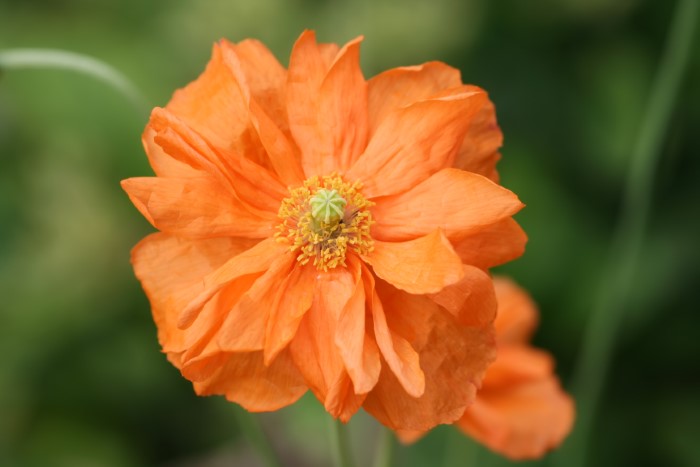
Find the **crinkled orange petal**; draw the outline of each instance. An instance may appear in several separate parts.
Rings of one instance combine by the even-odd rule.
[[[228,358],[229,354],[213,348],[211,352],[204,352],[200,355],[187,361],[180,355],[180,369],[183,376],[187,379],[193,382],[205,381],[215,375]],[[241,355],[246,354],[241,352]]]
[[[284,289],[280,286],[291,272],[296,261],[293,253],[287,252],[274,260],[267,271],[253,283],[252,287],[247,291],[229,313],[222,327],[218,340],[219,347],[223,350],[229,352],[255,351],[264,349],[265,337],[268,321],[273,310],[280,306],[281,302],[284,298]]]
[[[407,340],[392,331],[388,326],[381,302],[375,293],[372,299],[372,313],[374,325],[374,332],[377,343],[384,359],[398,381],[409,396],[417,398],[423,395],[425,391],[425,376],[420,366],[420,359],[419,355]]]
[[[276,242],[274,238],[269,238],[257,244],[253,247],[229,259],[217,269],[199,279],[202,285],[201,292],[188,303],[186,307],[182,310],[178,319],[178,327],[185,328],[190,326],[197,317],[206,303],[217,293],[228,284],[237,279],[247,275],[260,273],[268,270],[273,262],[288,249]]]
[[[379,349],[373,337],[367,332],[365,316],[366,312],[366,302],[365,285],[367,281],[371,279],[371,272],[364,268],[361,275],[359,259],[351,255],[348,260],[357,277],[353,292],[341,312],[338,321],[335,340],[347,371],[353,383],[355,393],[362,394],[369,392],[377,383],[381,367]]]
[[[253,213],[247,210],[238,200],[234,198],[211,177],[189,178],[180,179],[157,177],[143,177],[123,180],[121,184],[131,200],[143,215],[158,229],[164,232],[190,238],[206,238],[226,236],[257,238],[265,238],[274,234],[275,216],[264,212]]]
[[[464,273],[463,278],[458,282],[443,289],[439,292],[429,296],[433,301],[444,308],[453,315],[460,324],[472,326],[484,326],[492,324],[496,316],[497,304],[495,292],[491,277],[483,271],[473,266],[463,265]]]
[[[439,92],[447,89],[462,86],[460,71],[441,62],[429,62],[418,66],[398,67],[383,72],[368,80],[368,110],[370,134],[374,133],[382,122],[391,112],[419,101],[427,99]]]
[[[200,177],[205,175],[205,173],[187,164],[176,159],[169,155],[155,142],[156,132],[151,126],[147,126],[142,136],[142,143],[150,164],[155,174],[160,177],[186,178],[193,177]]]
[[[301,151],[303,169],[307,176],[315,175],[324,157],[332,157],[332,142],[327,134],[324,134],[319,126],[319,90],[334,58],[323,53],[321,47],[316,41],[315,32],[306,30],[302,33],[295,43],[291,53],[286,86],[287,109],[291,133]]]
[[[460,418],[468,406],[472,404],[486,369],[495,357],[495,344],[492,326],[480,327],[463,326],[456,322],[452,315],[425,297],[409,295],[391,287],[381,286],[381,280],[378,284],[379,297],[384,305],[390,328],[394,330],[413,329],[421,332],[414,335],[411,343],[420,354],[420,364],[425,376],[425,391],[421,397],[415,398],[407,394],[391,370],[383,366],[379,382],[367,397],[363,407],[383,424],[392,429],[422,431],[429,430],[438,424],[451,423]],[[401,320],[415,320],[417,315],[429,315],[423,319],[431,326],[421,329],[411,324],[399,325]]]
[[[420,367],[419,355],[406,337],[401,335],[401,330],[394,330],[388,323],[386,314],[376,290],[376,283],[371,272],[366,266],[362,264],[365,290],[370,300],[371,314],[375,339],[384,360],[388,365],[407,393],[413,397],[420,397],[425,389],[425,376]],[[415,328],[408,332],[408,338],[414,338],[416,333]]]
[[[306,30],[295,43],[290,60],[287,87],[288,111],[291,131],[301,151],[303,168],[307,177],[326,174],[347,168],[366,146],[367,133],[366,83],[359,67],[359,38],[346,44],[330,62],[317,43],[313,32]]]
[[[239,278],[228,284],[206,303],[197,319],[185,330],[187,337],[187,350],[179,355],[178,360],[179,366],[184,376],[192,381],[203,381],[213,375],[218,369],[218,364],[226,358],[226,353],[222,351],[218,337],[221,333],[223,325],[228,317],[230,312],[237,304],[245,293],[249,291],[253,284],[262,274],[250,274]]]
[[[529,342],[538,323],[538,314],[536,306],[529,294],[509,279],[504,277],[495,277],[494,284],[498,301],[498,314],[495,323],[499,345],[523,344]]]
[[[206,171],[217,179],[223,186],[228,188],[243,202],[254,208],[276,213],[280,202],[287,194],[287,190],[276,177],[263,167],[233,151],[221,148],[215,149],[204,138],[176,116],[165,109],[154,108],[148,125],[156,131],[155,142],[170,156],[195,168]]]
[[[513,215],[523,207],[515,194],[480,175],[456,169],[449,168],[439,171],[409,190],[403,193],[379,199],[372,209],[373,217],[376,222],[372,229],[373,238],[388,241],[398,241],[412,239],[429,233],[438,228],[442,229],[449,238],[457,238],[471,234]]]
[[[405,339],[420,353],[427,344],[433,327],[437,304],[429,299],[427,295],[412,295],[398,289],[378,278],[368,286],[374,286],[379,298],[384,305],[384,312],[388,326],[392,331]],[[370,287],[365,290],[369,293]]]
[[[358,180],[363,183],[362,193],[369,198],[397,194],[407,190],[424,180],[437,171],[451,165],[461,144],[473,116],[484,104],[486,96],[482,90],[473,86],[462,86],[445,95],[417,102],[393,112],[384,119],[370,140],[365,151],[348,171],[346,175],[348,180]]]
[[[495,167],[500,158],[499,150],[503,141],[503,135],[496,121],[495,108],[492,102],[488,101],[473,118],[470,126],[465,136],[464,141],[454,162],[454,167],[483,175],[496,183],[500,179]]]
[[[256,280],[263,274],[255,273],[240,277],[226,285],[205,304],[197,318],[184,330],[186,337],[187,350],[180,355],[181,370],[185,365],[190,365],[201,360],[208,359],[213,355],[221,353],[221,348],[218,342],[218,336],[221,332],[224,323],[232,310],[238,303],[244,294],[250,290]]]
[[[152,110],[146,132],[152,132],[154,142],[163,152],[176,161],[186,165],[198,171],[204,172],[215,178],[221,185],[233,190],[233,178],[228,167],[222,159],[207,143],[202,137],[195,132],[183,121],[166,109],[156,107]]]
[[[277,173],[281,181],[287,186],[293,186],[300,185],[305,178],[301,165],[300,157],[298,148],[293,144],[292,140],[287,137],[262,110],[255,101],[251,101],[250,106],[252,124],[254,125],[268,154],[272,166]]]
[[[546,363],[540,357],[535,355],[523,358],[528,349],[524,349],[517,355],[499,354],[498,360],[488,372],[484,384],[484,388],[479,393],[476,403],[468,409],[457,425],[467,433],[493,450],[512,459],[532,459],[540,457],[549,450],[559,445],[572,427],[574,412],[573,402],[561,388],[549,365],[548,372]],[[489,380],[497,375],[502,380],[497,383]],[[530,377],[524,377],[524,373],[530,373]],[[510,370],[510,379],[506,376]]]
[[[177,327],[178,319],[181,310],[203,290],[202,278],[216,270],[230,257],[234,257],[253,246],[254,241],[248,239],[232,238],[221,238],[205,240],[188,240],[161,233],[155,233],[146,237],[133,248],[131,258],[136,276],[141,282],[150,302],[154,320],[158,329],[158,337],[164,352],[182,352],[188,348],[187,333]]]
[[[391,111],[396,109],[430,97],[444,90],[461,86],[460,71],[440,62],[431,62],[419,66],[395,68],[384,72],[369,80],[369,91],[368,95],[370,122],[370,134],[374,133],[379,125]],[[494,105],[489,100],[475,115],[464,138],[460,149],[453,164],[454,167],[483,175],[497,183],[498,175],[495,166],[500,158],[498,150],[502,144],[502,134],[496,122]]]
[[[548,353],[524,345],[510,346],[499,347],[496,361],[488,368],[474,405],[468,408],[458,425],[468,426],[470,435],[475,429],[482,434],[474,436],[481,441],[484,436],[503,436],[507,429],[503,425],[507,423],[504,419],[496,420],[493,425],[489,425],[493,410],[484,404],[484,397],[488,400],[493,395],[500,394],[504,398],[513,392],[517,392],[519,387],[525,387],[544,380],[553,379],[553,360]],[[402,442],[407,444],[415,441],[426,433],[423,431],[398,431],[397,435]],[[523,422],[519,428],[520,432],[527,428],[527,423]],[[505,445],[507,441],[499,439],[498,443]],[[478,419],[483,414],[484,420]],[[505,448],[501,448],[496,450],[500,452]]]
[[[445,287],[458,282],[463,276],[462,264],[445,235],[438,229],[431,233],[413,240],[402,242],[390,242],[374,241],[374,250],[364,257],[365,261],[372,265],[375,274],[398,288],[414,294],[436,293]]]
[[[326,272],[318,273],[316,291],[312,305],[303,318],[289,348],[295,363],[303,375],[307,384],[331,415],[345,421],[360,407],[364,396],[353,394],[352,383],[347,371],[341,354],[336,344],[336,338],[338,331],[338,322],[343,309],[354,293],[356,281],[355,275],[345,268],[337,268]]]
[[[266,327],[264,349],[265,363],[269,364],[289,343],[293,338],[304,315],[312,305],[316,275],[316,268],[297,265],[292,271],[278,286],[278,293],[280,298],[276,306],[272,307]]]
[[[188,328],[178,330],[183,336],[183,345],[186,350],[176,353],[168,352],[168,359],[178,368],[182,371],[184,376],[193,381],[206,379],[218,369],[216,365],[218,361],[215,357],[223,355],[215,337],[220,332],[221,327],[229,312],[260,274],[254,274],[239,278],[226,286],[204,305],[201,312],[195,321]]]
[[[260,166],[275,170],[286,184],[298,184],[303,178],[299,160],[289,139],[288,123],[286,118],[285,95],[286,71],[264,45],[257,41],[249,40],[236,45],[223,40],[214,47],[213,57],[206,71],[199,79],[177,94],[167,108],[181,117],[213,145],[220,149],[240,154]],[[207,86],[214,86],[215,90],[210,96],[206,94]],[[201,107],[208,111],[205,116],[200,115]],[[219,84],[227,89],[219,91]]]
[[[290,135],[286,109],[286,89],[287,71],[280,63],[271,51],[260,41],[252,39],[247,39],[237,43],[232,43],[224,39],[219,44],[227,59],[226,52],[233,52],[236,57],[236,64],[241,70],[234,70],[239,85],[243,84],[243,92],[249,94],[248,98],[253,98],[264,112],[283,133]],[[226,65],[231,66],[230,61]],[[235,72],[241,71],[241,75]]]
[[[194,387],[198,395],[223,394],[229,401],[237,403],[252,412],[273,411],[294,403],[306,392],[307,388],[303,379],[286,351],[279,354],[269,367],[264,364],[262,352],[238,353],[222,354],[216,357],[216,370],[209,378],[194,383]]]
[[[352,380],[347,372],[343,372],[330,388],[324,405],[324,409],[335,418],[340,419],[343,423],[347,423],[350,419],[360,408],[366,398],[367,394],[356,394]]]
[[[484,269],[488,269],[505,263],[521,256],[524,252],[527,241],[527,235],[513,218],[507,218],[457,240],[452,241],[455,250],[464,263]]]
[[[212,53],[212,57],[203,73],[186,87],[175,92],[166,109],[179,118],[216,148],[237,153],[264,167],[267,159],[264,149],[251,126],[248,111],[248,105],[241,88],[224,57],[225,48],[215,43]]]
[[[293,144],[284,106],[286,102],[285,92],[286,72],[266,47],[257,41],[248,40],[235,45],[222,40],[221,45],[224,60],[235,77],[249,111],[249,126],[253,129],[266,153],[267,161],[261,164],[265,167],[269,166],[285,185],[299,185],[305,179],[297,149]],[[251,136],[252,141],[258,140]]]
[[[367,143],[368,128],[367,103],[367,84],[361,71],[359,59],[361,36],[345,45],[339,52],[320,88],[319,111],[319,123],[323,132],[331,138],[333,151],[331,160],[317,161],[317,173],[311,173],[307,171],[307,175],[320,174],[327,174],[334,171],[345,172],[363,152]]]
[[[487,372],[482,389],[483,392],[500,390],[521,382],[544,378],[552,374],[554,370],[554,361],[550,354],[525,344],[499,346],[498,358]],[[497,330],[495,335],[499,338]]]

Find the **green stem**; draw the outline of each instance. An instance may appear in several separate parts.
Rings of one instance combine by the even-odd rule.
[[[0,73],[6,70],[38,68],[49,68],[70,70],[90,76],[99,80],[116,90],[126,97],[140,113],[147,115],[147,109],[144,105],[145,100],[141,94],[126,76],[110,65],[95,58],[67,51],[48,49],[8,49],[0,51]]]
[[[377,447],[377,450],[375,454],[375,459],[373,465],[375,467],[391,467],[394,447],[394,434],[390,429],[382,427],[382,435]]]
[[[476,467],[478,458],[478,445],[472,439],[467,437],[459,430],[453,427],[448,433],[443,463],[444,467]]]
[[[579,359],[573,375],[572,388],[578,407],[577,427],[571,438],[560,452],[552,457],[561,466],[571,467],[587,465],[586,458],[595,416],[604,385],[604,381],[625,307],[639,263],[652,198],[653,178],[673,108],[688,60],[700,2],[696,0],[681,0],[677,4],[666,45],[633,153],[621,208],[621,215],[614,234],[607,265],[592,313],[584,333]]]
[[[334,462],[337,467],[353,467],[352,457],[351,455],[349,443],[347,426],[338,420],[333,419],[329,417],[328,419],[330,424],[329,430],[331,437],[331,447],[334,458]]]
[[[240,429],[249,442],[259,454],[263,461],[266,467],[281,467],[281,463],[278,458],[275,451],[258,420],[254,415],[239,407],[235,407],[234,413]]]

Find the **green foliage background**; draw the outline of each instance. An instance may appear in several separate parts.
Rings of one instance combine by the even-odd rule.
[[[198,76],[208,59],[212,43],[223,36],[235,41],[251,36],[265,42],[286,65],[293,41],[304,28],[315,29],[324,42],[343,42],[363,33],[363,69],[368,77],[390,67],[440,60],[462,69],[464,81],[485,87],[496,104],[505,140],[500,168],[503,184],[516,192],[528,206],[517,218],[531,237],[525,256],[501,269],[528,288],[541,307],[542,321],[535,343],[555,354],[563,382],[568,382],[597,289],[602,281],[623,184],[675,3],[637,0],[356,0],[157,1],[127,0],[0,0],[0,50],[17,47],[61,48],[98,57],[126,73],[145,94],[148,106],[164,105],[173,91]],[[159,351],[147,301],[128,264],[130,247],[151,230],[118,186],[122,178],[151,174],[139,140],[146,117],[105,84],[67,71],[6,71],[0,80],[0,466],[188,466],[259,465],[235,424],[236,407],[220,398],[199,398]],[[700,466],[700,347],[697,291],[700,277],[700,131],[700,44],[696,35],[692,56],[655,175],[654,200],[643,254],[625,310],[588,453],[589,466]],[[311,396],[294,406],[261,418],[288,465],[327,465],[326,416]],[[437,465],[470,446],[447,427],[440,427],[419,443],[396,452],[396,465]],[[370,417],[360,413],[350,424],[356,456],[366,465],[374,449],[378,427]],[[499,465],[505,462],[479,447],[476,458],[455,465]]]

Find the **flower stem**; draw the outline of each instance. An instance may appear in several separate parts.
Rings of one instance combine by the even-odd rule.
[[[234,413],[240,429],[249,442],[259,454],[263,461],[266,467],[281,467],[281,463],[278,458],[275,451],[258,420],[254,415],[239,407],[235,407]]]
[[[394,436],[392,431],[383,427],[381,438],[378,444],[373,465],[375,467],[391,467],[394,447]]]
[[[467,437],[456,428],[451,428],[448,433],[443,464],[444,467],[476,467],[478,458],[478,445],[471,439]]]
[[[567,444],[552,458],[560,465],[570,467],[587,465],[586,455],[596,413],[617,334],[640,259],[651,201],[653,178],[672,111],[689,57],[700,0],[680,0],[676,7],[669,34],[632,157],[621,208],[621,214],[611,244],[611,250],[591,316],[585,330],[578,362],[573,375],[572,389],[577,402],[578,421],[576,429]]]
[[[337,467],[353,467],[352,457],[351,456],[348,435],[347,426],[340,421],[329,417],[330,428],[329,430],[331,437],[331,447],[334,458],[334,462]]]
[[[142,95],[126,76],[110,65],[95,58],[80,54],[63,50],[45,49],[21,48],[17,49],[0,50],[0,73],[6,70],[37,68],[46,68],[63,69],[78,72],[97,79],[108,85],[125,96],[140,113],[147,115],[147,109],[144,105],[145,100]]]

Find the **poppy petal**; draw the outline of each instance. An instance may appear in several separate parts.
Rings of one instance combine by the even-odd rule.
[[[222,46],[224,59],[239,84],[249,112],[249,124],[255,131],[261,145],[265,149],[267,160],[261,165],[268,166],[274,170],[285,185],[299,185],[305,178],[302,170],[297,148],[293,145],[285,110],[285,92],[286,72],[268,50],[260,42],[248,40],[236,45],[223,41]],[[256,73],[262,73],[263,79],[256,79]]]
[[[390,242],[374,241],[374,250],[362,258],[372,266],[375,274],[398,288],[414,294],[436,293],[445,287],[460,281],[464,273],[461,261],[454,251],[449,241],[439,229],[427,235],[404,242]]]
[[[395,68],[381,73],[368,81],[368,101],[370,121],[370,134],[373,135],[379,125],[391,111],[430,97],[444,90],[461,86],[460,71],[440,62],[430,62],[419,66]],[[502,144],[502,133],[496,122],[495,107],[489,100],[474,116],[453,164],[457,168],[480,174],[496,182],[498,181],[498,174],[495,167],[500,157],[498,150]]]
[[[204,72],[195,80],[182,89],[176,91],[166,108],[168,112],[177,117],[216,148],[236,152],[250,156],[259,152],[261,148],[253,147],[250,143],[251,139],[250,122],[248,117],[247,104],[240,87],[224,58],[224,48],[219,44],[215,44],[212,51],[212,56]],[[262,157],[256,155],[253,159],[259,161]]]
[[[196,319],[185,329],[187,350],[181,354],[179,358],[181,366],[193,364],[198,361],[208,359],[213,355],[220,354],[222,349],[218,341],[218,336],[222,331],[222,327],[229,316],[231,311],[263,273],[255,273],[240,277],[226,285],[205,304]]]
[[[269,49],[260,41],[252,39],[247,39],[237,43],[232,43],[224,39],[219,44],[222,50],[224,60],[229,59],[232,52],[235,56],[236,69],[232,70],[244,94],[256,101],[265,114],[269,116],[276,127],[287,135],[289,127],[285,106],[286,102],[286,87],[287,71],[280,63]],[[232,63],[227,61],[227,66],[231,67]]]
[[[346,424],[350,419],[360,408],[366,398],[367,394],[356,394],[352,380],[347,372],[342,372],[340,376],[330,388],[324,406],[325,410],[335,418],[337,418]]]
[[[538,323],[538,314],[536,306],[530,295],[508,278],[502,277],[493,278],[498,301],[498,315],[495,323],[499,344],[523,344],[529,342]]]
[[[374,134],[378,127],[391,112],[419,101],[427,99],[439,92],[447,89],[462,86],[460,71],[441,62],[429,62],[418,66],[398,67],[385,71],[368,80],[368,109],[370,134]]]
[[[150,125],[146,127],[142,136],[142,142],[150,164],[155,174],[160,177],[187,178],[193,177],[197,178],[206,175],[205,173],[168,155],[155,141],[156,132]]]
[[[287,190],[274,175],[266,169],[242,156],[237,152],[220,148],[215,150],[209,142],[176,116],[165,109],[155,108],[152,113],[149,125],[156,133],[154,140],[168,155],[197,169],[205,171],[217,179],[221,185],[232,191],[242,201],[255,208],[276,213],[280,202],[287,194]]]
[[[508,383],[499,385],[498,389],[484,388],[479,394],[476,402],[468,409],[457,425],[468,434],[491,449],[514,460],[531,459],[538,458],[554,447],[558,446],[571,429],[574,416],[574,408],[572,400],[561,388],[550,367],[549,374],[533,379],[518,381],[517,377]],[[502,357],[499,352],[499,358],[494,366],[498,365]],[[510,365],[511,369],[517,369],[517,365]],[[485,381],[489,381],[490,368]]]
[[[497,304],[495,291],[491,277],[483,271],[473,266],[463,264],[464,272],[463,278],[458,282],[443,289],[439,292],[429,296],[433,301],[444,308],[453,315],[460,324],[475,326],[484,326],[492,324],[496,316]]]
[[[278,257],[287,251],[286,247],[278,243],[272,237],[260,242],[251,248],[229,259],[217,269],[199,279],[202,285],[201,292],[186,305],[182,310],[178,319],[178,327],[187,329],[197,317],[206,303],[216,294],[227,285],[237,279],[247,275],[259,273],[266,271]]]
[[[222,394],[230,401],[239,404],[249,411],[256,412],[277,410],[295,402],[306,392],[307,388],[303,379],[294,365],[287,352],[283,352],[268,366],[264,364],[262,351],[248,353],[222,353],[212,358],[211,366],[217,369],[204,380],[195,380],[194,387],[198,395]],[[197,374],[195,370],[185,367],[182,374],[189,379]]]
[[[381,367],[378,347],[376,343],[367,331],[365,318],[366,308],[366,302],[365,285],[367,281],[371,281],[371,272],[365,268],[359,275],[360,264],[354,264],[358,259],[350,257],[351,265],[358,271],[357,280],[352,294],[343,308],[339,317],[335,340],[348,373],[353,383],[355,393],[362,394],[369,392],[377,382]]]
[[[292,271],[295,261],[294,254],[288,252],[274,260],[267,271],[253,283],[252,287],[245,293],[229,313],[218,337],[218,344],[221,349],[228,352],[235,352],[264,350],[265,333],[272,310],[280,306],[285,291],[280,285]]]
[[[422,437],[427,433],[426,431],[410,430],[396,430],[395,433],[400,442],[404,444],[410,444],[415,442]]]
[[[293,338],[304,315],[312,305],[316,275],[315,268],[298,266],[278,285],[280,301],[272,309],[266,326],[264,350],[265,363],[269,364],[289,343]]]
[[[521,256],[524,252],[527,241],[527,235],[513,218],[507,218],[457,240],[452,241],[455,250],[464,263],[484,269],[488,269],[505,263]]]
[[[337,57],[331,66],[320,88],[319,111],[319,122],[321,129],[332,141],[332,158],[308,163],[305,168],[311,165],[316,165],[316,172],[311,173],[307,171],[307,175],[324,174],[336,171],[345,172],[355,161],[364,150],[367,143],[367,85],[361,70],[359,55],[362,36],[348,43],[339,51]]]
[[[545,378],[552,374],[554,370],[554,361],[549,353],[532,347],[526,344],[517,344],[513,345],[503,345],[499,347],[497,361],[488,369],[482,391],[496,391],[526,381]],[[499,338],[497,329],[497,340]]]
[[[472,86],[463,86],[446,95],[417,102],[393,112],[385,118],[369,142],[365,151],[347,173],[348,179],[362,181],[364,195],[368,198],[397,194],[409,189],[443,168],[448,167],[455,157],[473,116],[485,104],[486,98],[484,91]]]
[[[290,61],[287,87],[288,109],[291,131],[302,152],[302,166],[307,177],[326,174],[347,168],[366,146],[367,130],[366,83],[359,67],[359,44],[362,38],[358,38],[345,45],[330,62],[316,42],[314,32],[306,31],[295,44]]]
[[[301,151],[303,169],[307,177],[316,174],[324,157],[332,157],[332,142],[329,136],[321,131],[318,123],[319,113],[319,90],[335,56],[331,56],[323,53],[323,49],[317,44],[315,33],[307,30],[303,32],[294,45],[291,54],[286,84],[287,109],[291,133]]]
[[[355,275],[345,268],[338,268],[317,275],[316,291],[311,308],[304,316],[289,347],[291,355],[309,387],[334,418],[348,419],[360,406],[365,396],[355,394],[348,386],[352,387],[352,382],[346,370],[344,361],[336,342],[338,331],[338,321],[344,308],[354,293],[356,280]]]
[[[449,238],[458,238],[480,230],[514,214],[524,206],[515,194],[480,175],[456,169],[443,169],[404,193],[379,199],[371,211],[376,222],[372,229],[373,237],[382,240],[400,241],[415,238],[433,231],[438,228],[442,229]]]
[[[188,240],[162,233],[155,233],[146,237],[133,248],[131,258],[135,273],[142,285],[149,299],[154,319],[158,329],[158,336],[164,352],[182,352],[188,348],[187,335],[177,325],[179,313],[203,290],[202,278],[219,268],[227,258],[236,256],[254,245],[254,241],[248,239],[232,238],[222,238],[203,240]]]
[[[423,395],[425,388],[425,376],[420,367],[419,355],[407,340],[392,332],[388,326],[381,302],[375,294],[372,303],[372,313],[374,325],[374,331],[377,343],[389,367],[407,394],[417,398]]]
[[[482,175],[498,183],[499,177],[495,167],[500,158],[498,150],[502,145],[503,136],[496,120],[495,107],[491,101],[487,101],[483,107],[476,113],[466,134],[462,145],[453,164],[454,167]]]
[[[278,175],[281,181],[287,186],[293,186],[300,185],[303,181],[305,177],[301,165],[299,151],[287,136],[276,126],[272,120],[262,109],[256,101],[250,101],[251,120],[253,125],[258,133],[262,143],[266,150],[272,167]]]
[[[363,407],[383,424],[392,429],[423,431],[428,430],[439,424],[454,422],[462,416],[466,407],[472,404],[486,369],[495,357],[495,343],[492,326],[480,327],[463,326],[456,322],[453,316],[425,297],[410,295],[378,282],[377,288],[381,301],[385,306],[390,328],[394,330],[415,329],[420,332],[409,341],[419,353],[421,367],[425,375],[425,391],[421,397],[415,398],[408,394],[390,369],[383,367],[378,384],[369,394]],[[421,315],[431,326],[399,325],[401,320],[412,320]]]
[[[376,290],[376,282],[368,268],[362,264],[365,279],[364,284],[367,296],[371,297],[370,305],[375,339],[384,360],[397,378],[406,392],[413,397],[420,397],[425,389],[425,376],[420,367],[419,355],[406,338],[389,326],[385,312]],[[410,333],[411,337],[415,337],[415,333]]]
[[[275,216],[261,211],[251,212],[239,201],[223,188],[212,177],[188,178],[183,179],[154,177],[124,179],[121,184],[138,210],[159,230],[189,238],[207,238],[225,236],[257,238],[266,238],[274,233]]]

